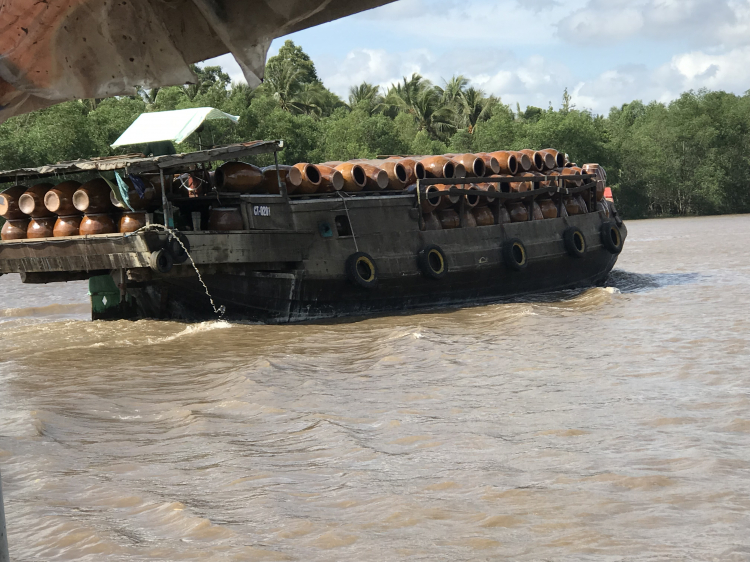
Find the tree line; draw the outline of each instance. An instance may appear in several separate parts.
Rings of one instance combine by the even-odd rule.
[[[194,67],[198,80],[196,84],[141,90],[135,96],[72,101],[8,120],[0,126],[0,170],[75,159],[132,152],[139,147],[110,148],[110,144],[143,112],[210,106],[241,117],[238,125],[220,121],[207,122],[203,130],[176,147],[181,153],[208,146],[259,139],[284,139],[286,148],[279,154],[284,163],[320,162],[396,154],[436,154],[553,147],[569,154],[570,159],[578,163],[598,162],[605,167],[620,210],[627,218],[750,212],[750,94],[739,96],[723,92],[688,92],[669,104],[633,102],[612,109],[606,117],[574,106],[566,90],[559,108],[510,107],[497,98],[471,86],[463,76],[456,76],[437,86],[416,73],[385,90],[367,83],[352,86],[346,101],[324,87],[309,56],[290,40],[267,63],[264,83],[253,91],[246,84],[234,83],[220,67]],[[258,157],[258,164],[270,164],[269,156]]]

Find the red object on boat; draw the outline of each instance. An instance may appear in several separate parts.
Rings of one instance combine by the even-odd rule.
[[[613,196],[612,191],[610,187],[606,187],[604,193],[604,198],[609,201],[613,203]]]

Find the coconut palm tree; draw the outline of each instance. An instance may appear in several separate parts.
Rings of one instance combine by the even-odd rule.
[[[364,109],[370,115],[382,111],[385,107],[384,99],[380,92],[379,87],[363,81],[359,86],[354,86],[350,87],[349,102],[350,109],[359,108]]]
[[[463,92],[457,114],[459,127],[467,129],[470,134],[473,134],[477,124],[490,118],[493,110],[501,102],[494,96],[486,97],[482,90],[471,87]]]

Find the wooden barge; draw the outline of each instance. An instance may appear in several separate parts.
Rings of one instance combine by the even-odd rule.
[[[275,154],[284,145],[279,141],[258,141],[182,155],[94,159],[0,173],[0,181],[10,185],[40,178],[121,171],[127,174],[157,174],[161,179],[161,208],[151,223],[134,232],[15,240],[0,242],[0,274],[19,273],[24,283],[46,283],[90,279],[93,319],[157,318],[196,321],[221,318],[279,323],[314,321],[342,317],[393,313],[435,307],[471,305],[536,293],[596,285],[607,280],[628,233],[614,207],[597,207],[595,175],[579,174],[580,187],[550,186],[551,177],[540,173],[533,180],[535,189],[522,193],[488,192],[490,210],[512,199],[528,205],[530,221],[468,227],[463,223],[456,229],[426,230],[421,205],[429,185],[450,184],[450,191],[463,200],[473,179],[423,179],[404,192],[347,194],[340,192],[301,196],[289,195],[279,179],[279,195],[211,192],[194,198],[172,190],[170,178],[175,174],[200,170],[215,161],[242,160],[263,153]],[[206,229],[211,208],[240,208],[241,228],[219,231]],[[551,198],[560,208],[561,218],[535,220],[530,208],[537,197]],[[589,212],[564,217],[563,196],[579,195],[589,202]],[[190,224],[174,227],[175,210],[194,219]]]

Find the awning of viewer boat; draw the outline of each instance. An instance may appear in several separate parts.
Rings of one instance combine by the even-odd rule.
[[[394,0],[182,0],[133,0],[112,2],[107,0],[57,0],[53,1],[5,0],[0,4],[0,123],[11,117],[72,99],[103,98],[121,95],[134,95],[137,87],[150,88],[196,82],[196,78],[189,65],[230,52],[239,64],[249,85],[253,88],[261,83],[268,50],[273,39],[327,22],[389,3]]]
[[[225,119],[237,123],[239,118],[216,109],[207,107],[176,110],[141,114],[132,124],[111,146],[116,147],[127,145],[140,144],[161,141],[172,141],[178,143],[182,142],[207,120]]]

